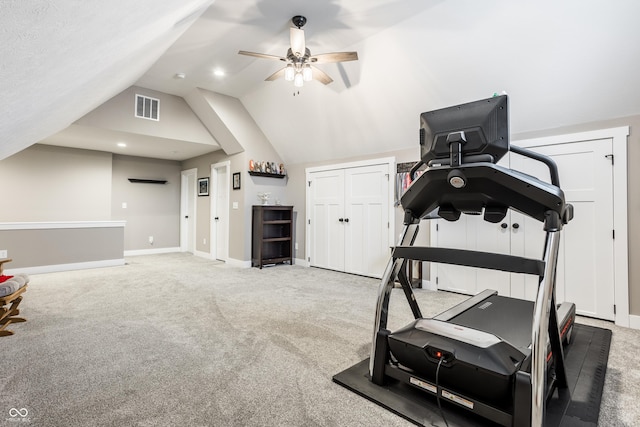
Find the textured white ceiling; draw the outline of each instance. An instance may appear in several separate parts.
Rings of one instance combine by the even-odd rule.
[[[134,83],[190,25],[213,0],[165,0],[161,2],[150,0],[111,0],[106,2],[77,0],[47,1],[2,0],[0,5],[0,96],[3,114],[0,115],[0,160],[65,128],[74,121]]]
[[[640,2],[633,0],[543,0],[532,2],[505,0],[259,0],[217,0],[180,36],[191,19],[185,18],[182,26],[174,24],[210,2],[204,1],[126,1],[96,2],[68,1],[58,2],[0,1],[0,91],[6,112],[0,119],[0,157],[27,142],[32,143],[61,129],[132,84],[182,96],[199,87],[239,98],[285,161],[291,163],[356,156],[410,147],[416,147],[419,112],[482,98],[504,90],[510,94],[511,130],[516,133],[611,118],[640,114],[640,44],[640,27],[636,22],[640,12]],[[291,16],[305,14],[307,44],[313,54],[357,49],[360,61],[321,67],[336,80],[327,87],[311,81],[294,97],[291,83],[262,81],[280,67],[280,63],[237,55],[240,49],[279,55],[286,53]],[[221,79],[212,75],[213,68],[223,68],[228,74]],[[178,71],[187,74],[183,80],[173,78]]]

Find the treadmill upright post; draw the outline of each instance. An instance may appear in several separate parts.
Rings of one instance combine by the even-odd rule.
[[[375,359],[375,351],[377,347],[378,333],[380,330],[386,328],[388,316],[388,309],[390,294],[394,284],[395,279],[404,260],[396,258],[392,255],[383,274],[378,291],[378,295],[376,307],[376,314],[373,333],[369,370],[370,375],[373,376],[373,372]],[[414,222],[407,221],[405,225],[399,240],[399,245],[413,245],[419,229],[418,224]]]
[[[560,239],[560,228],[547,230],[544,253],[545,266],[543,280],[539,287],[534,307],[534,315],[532,329],[532,346],[531,383],[532,390],[531,397],[531,427],[541,427],[544,421],[546,366],[547,346],[550,311],[556,307],[551,307],[552,297],[554,290],[556,266]]]

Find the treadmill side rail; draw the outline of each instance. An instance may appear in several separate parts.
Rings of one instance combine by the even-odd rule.
[[[556,306],[552,304],[554,291],[556,267],[559,247],[560,230],[548,230],[545,243],[544,256],[546,263],[545,273],[539,286],[534,308],[534,315],[532,329],[532,337],[531,394],[531,427],[539,427],[543,426],[546,395],[546,389],[545,385],[547,365],[546,361],[547,353],[547,343],[549,338],[553,338],[548,332],[551,309],[557,320]],[[556,363],[564,363],[562,353],[554,358]],[[561,370],[564,371],[564,365]]]
[[[489,289],[485,289],[485,290],[468,299],[449,309],[437,315],[432,319],[443,321],[448,321],[462,313],[493,295],[495,295],[499,292]]]
[[[372,378],[374,375],[374,368],[376,365],[376,350],[378,347],[378,332],[387,328],[388,310],[390,294],[403,261],[402,259],[391,257],[383,274],[378,290],[378,294],[372,342],[370,355],[369,372]],[[409,223],[405,225],[399,240],[399,245],[413,245],[419,230],[418,223]],[[415,298],[413,291],[410,287],[406,288],[406,283],[401,282],[406,296],[409,301],[415,303]],[[376,377],[380,374],[376,371]]]

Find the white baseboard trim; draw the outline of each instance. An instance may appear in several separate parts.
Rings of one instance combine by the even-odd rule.
[[[633,329],[640,329],[640,316],[636,315],[629,315],[629,327]]]
[[[124,251],[124,256],[152,255],[155,254],[171,253],[180,252],[180,247],[170,247],[168,248],[155,248],[151,249],[133,250],[128,250]]]
[[[294,258],[294,265],[296,265],[304,267],[308,267],[310,266],[308,261],[304,260],[305,259]]]
[[[230,258],[226,259],[226,263],[228,266],[240,268],[250,268],[251,266],[251,262],[250,260],[246,261]]]
[[[201,251],[195,251],[194,254],[196,256],[207,259],[213,259],[210,253]]]
[[[6,275],[13,275],[21,273],[32,275],[49,273],[67,271],[88,269],[97,268],[119,266],[125,265],[125,259],[114,259],[110,260],[105,260],[75,263],[53,265],[29,267],[4,270]]]
[[[437,291],[438,290],[437,285],[429,280],[422,279],[422,288],[425,289],[433,291]]]

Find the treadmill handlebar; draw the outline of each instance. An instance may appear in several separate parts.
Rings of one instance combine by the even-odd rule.
[[[410,172],[410,176],[412,183],[415,179],[415,175],[420,168],[421,167],[425,164],[422,160],[420,160],[411,168]]]
[[[539,161],[543,163],[549,168],[551,183],[559,188],[560,186],[558,169],[554,160],[548,156],[538,153],[532,151],[518,146],[510,145],[510,151],[523,156]]]

